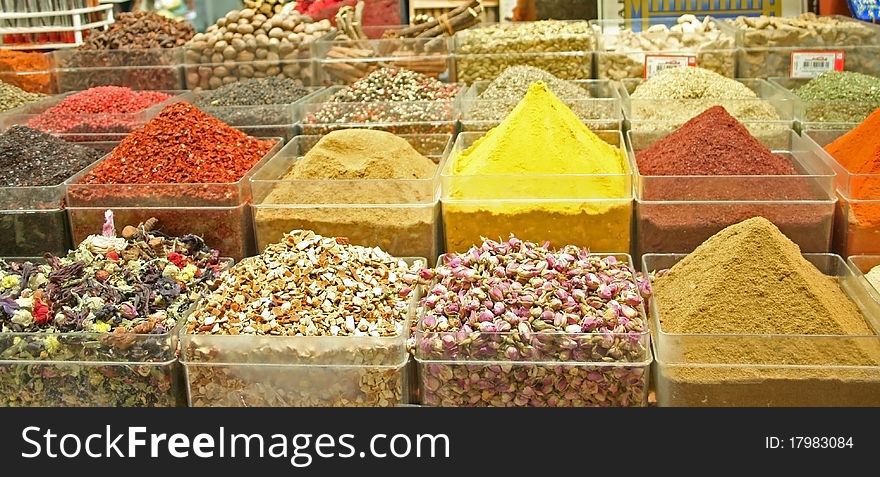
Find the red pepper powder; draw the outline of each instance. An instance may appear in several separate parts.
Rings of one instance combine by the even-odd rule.
[[[241,179],[274,145],[274,141],[258,140],[201,111],[189,103],[177,102],[166,107],[142,128],[131,133],[100,163],[82,178],[81,183],[96,184],[131,184],[232,183]]]
[[[136,91],[126,87],[112,86],[102,86],[89,89],[66,97],[56,105],[28,121],[28,126],[48,132],[62,133],[77,132],[128,132],[138,126],[138,118],[136,114],[154,105],[172,98],[169,94],[156,91]]]
[[[724,227],[757,216],[763,216],[774,223],[806,252],[827,252],[830,247],[833,206],[829,194],[817,180],[800,175],[793,157],[773,153],[722,107],[715,106],[694,117],[680,128],[641,151],[636,152],[636,161],[641,177],[638,209],[639,253],[688,253]],[[680,176],[703,176],[686,178]]]

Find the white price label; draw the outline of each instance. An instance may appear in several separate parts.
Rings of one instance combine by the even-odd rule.
[[[844,71],[844,51],[795,51],[791,53],[791,69],[790,76],[793,78],[813,78],[823,73],[831,71]]]
[[[669,69],[683,68],[696,66],[696,56],[692,55],[645,55],[644,76],[647,79],[662,71]]]

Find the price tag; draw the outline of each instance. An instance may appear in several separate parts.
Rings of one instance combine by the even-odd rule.
[[[680,68],[693,67],[697,65],[696,55],[645,55],[644,77],[647,79],[662,71],[669,69]]]
[[[790,76],[793,78],[813,78],[823,73],[830,71],[844,71],[844,51],[793,51],[791,54],[791,69]]]

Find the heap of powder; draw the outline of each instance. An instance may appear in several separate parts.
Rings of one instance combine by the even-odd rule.
[[[368,243],[400,256],[416,256],[434,259],[437,254],[434,244],[434,210],[435,190],[433,186],[421,187],[411,183],[400,185],[399,180],[409,181],[434,177],[437,167],[432,160],[419,153],[404,139],[383,131],[364,129],[345,129],[331,132],[323,137],[281,177],[277,184],[256,209],[255,220],[260,247],[277,241],[292,229],[310,229],[327,236],[345,236],[354,243]],[[350,185],[340,196],[340,188],[332,184],[321,185],[321,181],[371,180],[368,186]],[[343,214],[337,207],[322,207],[318,204],[339,204],[341,200],[348,204]],[[362,204],[429,204],[424,206],[359,206]],[[284,208],[294,204],[316,204],[312,207]],[[288,181],[311,181],[304,184]]]
[[[297,162],[284,179],[429,179],[436,171],[436,164],[416,151],[407,141],[388,132],[364,129],[347,129],[332,132],[325,136]]]
[[[686,120],[713,105],[723,105],[734,116],[741,120],[767,121],[780,119],[778,114],[771,104],[759,99],[757,94],[743,83],[702,68],[690,67],[677,69],[668,69],[658,73],[639,85],[631,95],[632,99],[639,100],[633,103],[632,119],[643,121],[652,120],[663,121]]]
[[[797,173],[789,160],[775,154],[749,133],[747,129],[721,106],[714,106],[688,121],[682,127],[646,148],[636,153],[637,163],[641,174],[651,176],[676,175],[789,175]]]
[[[310,93],[308,89],[298,85],[296,80],[284,77],[269,77],[265,78],[252,78],[225,85],[215,90],[207,92],[195,104],[200,107],[215,106],[281,105],[294,103]]]
[[[101,152],[90,148],[66,142],[49,134],[20,125],[11,127],[0,135],[0,187],[52,186],[60,184],[101,157]]]
[[[825,146],[825,150],[850,173],[864,175],[880,174],[880,109],[877,109],[855,128],[841,136],[831,143]],[[850,198],[861,199],[880,199],[880,177],[866,177],[862,176],[853,180],[850,185]]]
[[[46,95],[39,93],[31,93],[23,90],[16,86],[0,80],[0,112],[8,111],[23,105],[28,104],[43,99]]]
[[[82,178],[81,183],[119,184],[144,183],[230,183],[238,181],[273,147],[274,143],[253,138],[204,113],[193,106],[182,101],[167,106],[143,127],[131,133],[99,164]]]
[[[168,94],[156,91],[136,91],[126,87],[112,86],[100,86],[76,93],[66,97],[56,105],[28,121],[28,126],[48,132],[91,132],[95,131],[106,132],[128,132],[136,126],[137,120],[131,113],[137,113],[149,107],[171,98]]]
[[[865,276],[866,278],[873,287],[880,293],[880,266],[874,266]]]
[[[541,82],[537,82],[498,127],[492,129],[448,163],[448,172],[455,176],[483,176],[478,183],[472,179],[450,181],[444,196],[453,199],[473,200],[521,198],[549,199],[554,198],[574,199],[582,197],[624,198],[630,194],[625,176],[629,170],[623,150],[607,143],[588,129],[574,113]],[[628,249],[628,235],[616,229],[618,211],[613,204],[599,205],[585,199],[582,203],[574,202],[543,204],[517,202],[504,205],[503,210],[486,207],[475,212],[461,212],[456,225],[446,227],[448,251],[464,251],[483,237],[505,237],[513,233],[525,240],[541,242],[549,240],[558,245],[570,244],[573,237],[578,237],[579,243],[600,250],[617,250],[622,244],[618,241],[625,234]],[[526,180],[529,175],[558,175],[557,179],[536,181]],[[498,180],[490,176],[520,176],[524,180]],[[455,207],[444,207],[447,219],[454,214]],[[615,214],[615,218],[599,217],[604,214]],[[559,221],[550,227],[551,219]],[[601,228],[595,222],[602,221]]]
[[[860,311],[841,289],[836,279],[824,274],[802,256],[799,248],[772,224],[761,216],[724,228],[654,281],[654,295],[660,310],[661,324],[664,331],[671,333],[847,335],[869,335],[873,333]]]
[[[543,81],[556,96],[564,100],[587,99],[591,97],[590,92],[573,82],[563,80],[542,69],[525,65],[510,66],[486,87],[484,91],[478,96],[479,104],[470,115],[469,119],[480,120],[502,120],[526,94],[530,85],[538,81]],[[577,115],[586,119],[596,117],[595,113],[583,103],[575,102],[569,104]]]

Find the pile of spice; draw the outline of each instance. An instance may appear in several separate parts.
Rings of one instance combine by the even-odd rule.
[[[861,124],[824,147],[826,151],[851,174],[843,192],[847,207],[844,226],[847,230],[845,249],[847,255],[880,253],[880,108],[872,112]]]
[[[0,216],[0,256],[11,257],[29,257],[42,256],[44,252],[64,253],[71,248],[66,213],[63,209],[63,187],[48,187],[44,189],[17,189],[31,187],[58,186],[100,158],[103,153],[93,149],[69,143],[48,134],[16,124],[0,134],[0,188],[4,188],[4,193],[0,195],[0,208],[3,212]]]
[[[30,127],[51,133],[123,133],[131,131],[141,122],[137,113],[171,98],[169,94],[156,91],[136,91],[126,87],[112,86],[100,86],[66,96],[55,105],[27,121]]]
[[[202,112],[188,103],[176,102],[167,106],[143,127],[132,132],[101,161],[68,188],[69,213],[74,238],[83,237],[99,218],[92,208],[126,204],[116,210],[121,220],[130,223],[146,220],[146,214],[155,215],[168,233],[179,234],[188,232],[200,235],[228,256],[237,259],[250,253],[252,231],[247,227],[241,187],[237,184],[275,145],[275,141],[255,139]],[[89,187],[88,184],[155,184],[149,187]],[[142,209],[150,206],[161,208],[150,210]],[[191,187],[180,187],[181,184],[195,184]]]
[[[683,121],[691,118],[713,105],[722,105],[735,117],[742,121],[763,121],[780,120],[779,115],[772,105],[759,98],[757,94],[743,83],[703,68],[691,67],[664,70],[656,74],[636,87],[631,96],[633,101],[631,114],[634,121]]]
[[[423,271],[419,276],[430,284],[419,304],[416,356],[426,362],[423,371],[424,405],[447,406],[638,406],[647,404],[647,327],[642,308],[649,291],[648,282],[635,277],[631,266],[615,257],[591,254],[588,249],[569,245],[555,251],[511,236],[507,241],[497,242],[488,240],[464,253],[443,255],[436,269]],[[557,365],[551,363],[604,363],[601,367]],[[501,368],[484,365],[483,360],[508,362]]]
[[[344,239],[320,236],[311,231],[295,230],[257,256],[240,261],[224,276],[221,284],[187,319],[184,351],[188,372],[191,404],[195,406],[272,406],[276,405],[385,406],[398,404],[407,390],[402,387],[403,365],[406,359],[404,343],[412,282],[416,279],[417,264],[411,266],[377,248],[349,245]],[[212,346],[210,339],[199,345],[199,335],[265,336],[269,339],[241,338],[251,346]],[[332,366],[308,370],[299,370],[276,366],[258,371],[257,364],[323,364]],[[242,367],[212,366],[211,362],[253,363]],[[318,345],[315,336],[332,341]]]
[[[308,229],[327,236],[343,236],[354,242],[375,245],[397,256],[436,258],[435,184],[429,180],[435,177],[437,168],[433,161],[420,154],[404,139],[387,132],[364,129],[346,129],[332,132],[322,138],[281,177],[273,189],[255,209],[255,219],[259,246],[277,241],[287,232],[294,229]],[[344,186],[344,195],[340,197],[341,189],[326,181],[347,181],[362,180],[369,182]],[[321,206],[341,203],[349,204],[344,208]],[[425,180],[423,186],[414,185],[413,180]]]
[[[175,359],[176,351],[171,336],[186,312],[203,294],[216,286],[216,278],[223,267],[217,251],[210,249],[198,236],[171,237],[153,232],[155,221],[125,228],[121,237],[116,236],[112,213],[108,211],[102,234],[90,236],[66,256],[49,256],[45,263],[0,263],[0,358],[8,363],[0,377],[0,406],[174,406],[178,401],[171,384],[176,372],[170,362]]]
[[[289,78],[270,77],[268,78],[253,78],[225,85],[215,90],[206,92],[199,97],[195,103],[199,107],[207,110],[219,119],[230,124],[245,126],[250,125],[272,125],[293,123],[293,112],[277,105],[292,105],[313,92],[307,88],[300,86],[298,82]],[[241,106],[253,106],[242,109]]]
[[[765,218],[756,217],[726,228],[708,240],[670,269],[657,273],[653,288],[662,331],[675,334],[764,335],[875,335],[856,305],[841,288],[837,278],[826,275],[801,255],[800,249]],[[780,406],[865,404],[876,399],[880,382],[856,370],[834,369],[829,366],[864,365],[877,366],[880,362],[879,350],[848,341],[776,339],[772,343],[757,336],[752,343],[745,337],[739,340],[681,341],[679,350],[657,349],[659,354],[670,353],[680,356],[681,365],[661,370],[661,379],[667,380],[676,405],[773,405]],[[726,363],[734,366],[687,367],[689,363]],[[756,366],[768,364],[809,366],[799,369]],[[738,367],[742,364],[757,365],[753,367]]]
[[[806,250],[813,252],[828,252],[833,213],[832,200],[816,181],[806,177],[786,179],[779,177],[799,175],[797,163],[791,158],[773,153],[722,107],[716,105],[690,120],[680,128],[644,149],[635,152],[640,176],[651,176],[643,180],[640,190],[639,239],[642,252],[689,252],[713,234],[727,226],[757,215],[764,215],[781,227]],[[703,178],[685,179],[677,176],[764,176],[746,179],[740,177],[712,180]],[[811,201],[818,203],[792,203],[781,207],[771,201]],[[716,201],[737,201],[730,204]],[[667,181],[661,176],[672,176]]]
[[[67,142],[43,132],[20,125],[14,125],[0,135],[0,187],[11,187],[51,186],[60,184],[101,157],[103,153],[97,150]]]
[[[574,80],[589,78],[592,72],[592,57],[591,52],[595,50],[596,40],[593,29],[587,21],[565,21],[548,20],[534,22],[500,23],[464,30],[456,34],[456,63],[457,81],[468,84],[478,81],[492,81],[508,67],[516,65],[531,65],[545,70],[560,78]]]
[[[443,83],[434,78],[402,68],[381,68],[333,94],[316,110],[306,115],[303,122],[309,124],[411,123],[442,121],[450,122],[455,120],[453,101],[459,93],[459,85]]]
[[[807,122],[830,123],[857,123],[862,121],[875,109],[880,106],[880,78],[860,73],[847,71],[837,72],[833,71],[824,73],[801,86],[792,92],[805,103],[805,118]]]
[[[12,50],[8,49],[0,49],[0,80],[29,92],[49,94],[55,93],[52,74],[48,71],[52,68],[48,54]]]
[[[125,12],[115,15],[115,21],[107,30],[90,36],[79,48],[83,50],[147,49],[181,47],[196,34],[195,29],[189,22],[168,18],[154,12],[138,11],[140,12]]]
[[[874,266],[869,272],[865,274],[865,276],[869,283],[880,293],[880,266]]]
[[[491,130],[449,161],[443,175],[451,175],[448,188],[443,189],[444,204],[443,208],[447,251],[463,251],[482,241],[480,237],[505,237],[513,233],[524,240],[588,246],[596,250],[628,250],[630,241],[631,193],[627,176],[630,172],[625,155],[619,147],[610,145],[588,129],[574,113],[541,82],[530,85],[528,93],[498,127]],[[509,176],[518,176],[524,180],[510,180]]]
[[[526,94],[530,85],[538,81],[543,81],[555,95],[563,100],[578,116],[585,120],[601,118],[603,112],[593,106],[582,101],[576,101],[592,98],[590,92],[573,82],[562,80],[550,73],[539,68],[528,66],[513,66],[508,68],[487,86],[476,98],[478,102],[474,104],[473,110],[466,113],[465,119],[484,121],[500,121],[510,113],[516,105]]]
[[[46,95],[39,93],[30,93],[18,87],[0,80],[0,113],[43,99]]]
[[[311,64],[308,60],[312,43],[335,30],[328,19],[317,21],[294,10],[286,10],[268,15],[247,8],[229,12],[207,28],[205,32],[196,34],[186,45],[185,62],[192,67],[187,67],[186,82],[188,88],[196,91],[215,88],[249,78],[282,77],[293,79],[301,85],[311,85],[315,82]]]

